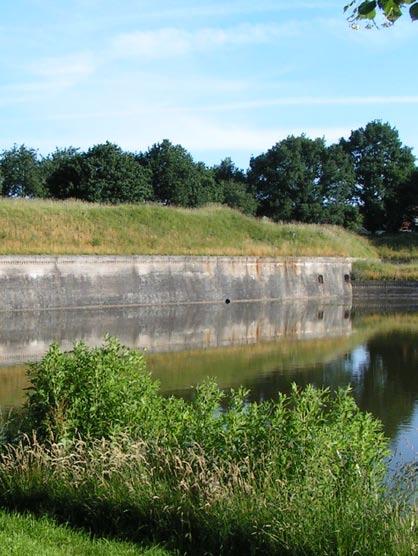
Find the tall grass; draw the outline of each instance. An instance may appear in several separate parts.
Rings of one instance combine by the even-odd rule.
[[[0,254],[103,254],[130,255],[134,254],[189,255],[320,256],[377,257],[375,249],[364,239],[339,227],[318,225],[280,224],[245,216],[237,211],[222,206],[210,206],[199,209],[184,209],[149,204],[112,206],[91,204],[73,201],[61,202],[34,200],[14,200],[0,199]]]
[[[61,353],[55,345],[41,362],[31,368],[32,383],[18,434],[9,429],[12,441],[3,446],[0,459],[0,503],[8,508],[47,514],[91,531],[137,541],[163,541],[173,548],[191,554],[413,554],[418,549],[414,510],[405,502],[391,498],[384,481],[388,446],[379,421],[359,410],[347,389],[334,394],[309,387],[300,392],[295,386],[289,395],[278,395],[276,400],[250,404],[243,389],[225,394],[211,381],[197,388],[193,402],[161,397],[156,383],[146,374],[142,356],[121,346],[116,340],[108,339],[102,348],[91,349],[79,343],[72,353]]]

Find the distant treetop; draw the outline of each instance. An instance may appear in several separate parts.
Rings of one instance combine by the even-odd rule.
[[[379,21],[378,20],[380,15],[383,19],[382,26],[387,27],[392,25],[402,16],[408,11],[412,21],[418,20],[418,0],[353,0],[344,6],[344,12],[348,14],[348,20],[355,28],[360,21],[366,21],[366,27],[377,26]]]

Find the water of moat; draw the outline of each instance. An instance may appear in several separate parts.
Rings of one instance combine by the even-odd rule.
[[[334,389],[350,385],[360,407],[381,419],[392,444],[392,470],[406,463],[418,462],[418,304],[407,300],[397,300],[387,304],[326,304],[317,302],[265,303],[240,303],[179,306],[7,313],[0,313],[0,410],[22,404],[24,397],[26,362],[39,359],[52,341],[59,342],[64,349],[70,349],[73,341],[81,339],[92,345],[100,344],[106,332],[118,337],[127,345],[146,350],[149,366],[165,393],[189,397],[193,395],[193,386],[208,376],[214,377],[223,388],[230,388],[242,385],[251,390],[250,399],[262,400],[274,397],[280,391],[288,391],[293,381],[302,387],[310,383]]]

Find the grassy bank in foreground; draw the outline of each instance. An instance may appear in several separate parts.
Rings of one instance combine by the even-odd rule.
[[[0,199],[0,255],[16,254],[98,254],[227,255],[272,256],[347,256],[365,258],[378,258],[377,251],[367,240],[338,227],[313,225],[279,224],[248,217],[234,210],[218,206],[211,206],[194,210],[142,204],[134,205],[104,206],[77,202],[61,202]]]
[[[83,344],[76,345],[72,353],[62,354],[56,346],[30,372],[33,387],[19,421],[9,422],[4,432],[9,441],[0,451],[0,504],[6,508],[46,515],[102,535],[121,536],[134,542],[164,543],[174,550],[193,555],[226,554],[328,555],[332,554],[405,555],[416,553],[418,540],[414,510],[405,499],[393,498],[384,481],[388,446],[379,421],[359,410],[348,391],[339,391],[336,396],[311,387],[278,396],[276,400],[249,404],[242,389],[225,395],[211,381],[199,387],[192,402],[161,396],[158,386],[147,373],[143,356],[120,345],[116,340],[108,339],[102,348],[90,349]]]
[[[134,544],[102,539],[93,539],[87,533],[71,530],[68,526],[59,525],[49,518],[36,518],[30,515],[22,515],[0,511],[0,554],[10,556],[77,556],[169,556],[170,552],[158,547],[146,549]]]

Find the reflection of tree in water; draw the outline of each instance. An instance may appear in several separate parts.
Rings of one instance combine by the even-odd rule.
[[[361,408],[370,412],[381,419],[384,424],[387,433],[392,437],[400,425],[409,422],[414,408],[414,404],[418,396],[418,345],[416,333],[400,332],[393,332],[376,336],[367,343],[367,348],[369,355],[369,361],[362,374],[353,385],[356,398]]]

